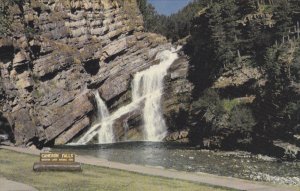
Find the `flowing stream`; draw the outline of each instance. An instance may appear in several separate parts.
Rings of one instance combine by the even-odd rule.
[[[136,164],[148,166],[152,166],[162,168],[199,173],[205,172],[206,173],[252,180],[270,182],[278,184],[284,184],[300,186],[300,162],[288,162],[278,161],[274,158],[271,158],[267,156],[255,155],[245,152],[226,152],[218,151],[218,152],[202,150],[192,145],[180,143],[154,142],[118,142],[120,143],[97,145],[87,145],[65,146],[60,146],[52,149],[56,151],[73,152],[77,154],[91,156],[112,161],[130,164]]]
[[[96,90],[95,97],[98,111],[97,122],[78,140],[76,144],[86,144],[92,140],[98,134],[98,144],[107,143],[115,143],[113,128],[114,121],[124,115],[139,108],[142,102],[144,102],[143,114],[144,130],[144,140],[149,141],[162,141],[168,131],[161,110],[161,97],[163,93],[163,81],[171,64],[178,58],[175,48],[171,50],[165,50],[156,55],[156,59],[160,60],[159,65],[154,65],[143,71],[136,73],[134,76],[132,84],[132,102],[127,105],[120,108],[110,115],[107,107]],[[127,129],[125,125],[125,133]]]
[[[107,120],[110,116],[108,109],[105,103],[101,98],[98,91],[94,91],[96,92],[94,93],[97,107],[97,124],[91,127],[85,135],[79,139],[78,143],[81,144],[85,144],[91,140],[91,139],[97,135],[99,135],[98,136],[99,143],[110,143],[114,142],[114,135],[112,126],[113,124],[111,120]],[[101,126],[98,125],[101,124]]]

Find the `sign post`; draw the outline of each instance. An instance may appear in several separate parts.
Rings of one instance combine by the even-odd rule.
[[[50,153],[40,153],[40,161],[33,164],[33,170],[38,172],[43,171],[82,171],[81,164],[77,162],[75,162],[75,154],[73,153],[54,153],[48,152]]]

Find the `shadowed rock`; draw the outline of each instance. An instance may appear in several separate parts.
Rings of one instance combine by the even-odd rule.
[[[89,92],[98,89],[102,97],[107,103],[109,109],[114,110],[130,100],[130,85],[132,77],[135,73],[146,69],[158,62],[154,59],[157,53],[171,46],[164,37],[156,34],[147,33],[143,32],[143,21],[137,5],[136,1],[119,1],[115,0],[109,1],[104,0],[96,1],[91,0],[61,1],[48,1],[38,0],[14,7],[15,11],[10,13],[14,20],[11,26],[19,26],[11,29],[12,37],[0,37],[0,51],[0,59],[1,85],[4,97],[0,104],[1,109],[11,125],[15,136],[16,145],[29,145],[33,144],[40,145],[64,144],[70,141],[92,123],[95,110],[95,106],[89,97]],[[174,102],[168,100],[165,113],[167,113],[179,103],[177,94],[188,91],[189,85],[185,88],[183,83],[188,82],[184,79],[187,62],[184,61],[184,66],[172,69],[171,79],[167,84],[167,92]],[[130,134],[134,137],[139,130],[132,130]],[[124,134],[120,131],[120,140]],[[28,25],[32,29],[28,32]]]

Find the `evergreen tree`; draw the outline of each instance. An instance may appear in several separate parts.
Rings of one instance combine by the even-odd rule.
[[[273,137],[288,138],[290,132],[296,131],[296,126],[300,123],[299,118],[299,106],[300,94],[293,90],[292,85],[294,83],[299,83],[300,81],[297,81],[298,76],[300,67],[298,69],[298,62],[287,63],[283,56],[286,55],[290,47],[284,46],[279,48],[273,47],[268,49],[267,51],[264,68],[265,68],[267,74],[268,80],[265,87],[259,96],[259,105],[257,113],[258,113],[259,120],[265,127],[265,133]],[[293,72],[290,72],[290,67],[292,67]],[[299,49],[296,51],[299,53]]]
[[[225,1],[213,3],[207,12],[207,16],[209,19],[209,26],[208,26],[211,31],[211,40],[215,48],[215,55],[217,60],[224,70],[229,67],[234,66],[235,62],[235,57],[237,57],[237,53],[239,41],[238,40],[240,33],[239,29],[237,27],[237,21],[238,19],[237,14],[238,8],[234,0],[225,0]]]
[[[184,38],[190,34],[191,25],[191,21],[196,14],[206,5],[200,0],[196,0],[192,2],[185,7],[177,13],[167,16],[158,14],[153,6],[146,1],[148,0],[138,0],[139,8],[143,16],[144,20],[144,26],[146,31],[158,33],[163,35],[174,42],[178,41],[180,39]]]
[[[256,2],[258,1],[254,0],[240,0],[235,3],[237,3],[239,8],[239,12],[244,15],[247,15],[252,13],[256,11],[257,9],[257,4]]]
[[[256,124],[256,121],[250,108],[246,106],[236,106],[236,108],[235,106],[230,114],[229,122],[229,126],[231,129],[232,130],[239,133],[240,134],[248,135],[252,133]]]
[[[274,29],[275,37],[276,39],[280,39],[287,36],[290,28],[292,27],[292,11],[291,6],[289,2],[285,0],[278,0],[274,10],[274,19],[276,22]]]

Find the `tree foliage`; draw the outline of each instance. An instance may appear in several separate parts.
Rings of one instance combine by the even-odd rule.
[[[162,34],[175,41],[186,36],[190,36],[184,48],[185,52],[190,58],[190,66],[189,79],[195,84],[194,97],[195,101],[192,105],[192,112],[200,127],[209,127],[208,133],[216,134],[225,132],[242,136],[258,136],[275,138],[287,138],[296,133],[300,133],[300,42],[296,33],[291,33],[300,19],[300,1],[288,0],[268,1],[246,0],[195,0],[179,12],[168,17],[159,15],[151,5],[147,4],[147,0],[142,0],[144,9],[149,12],[141,11],[145,19],[146,30]],[[255,67],[263,71],[266,81],[266,86],[257,86],[254,92],[257,99],[251,104],[236,104],[231,93],[225,96],[221,93],[210,88],[215,80],[226,72],[242,67]],[[246,92],[250,87],[244,86],[242,91]]]
[[[162,15],[157,12],[153,6],[146,0],[138,0],[139,8],[144,19],[144,26],[146,31],[151,32],[158,33],[163,35],[174,42],[185,37],[189,35],[190,28],[192,23],[190,22],[197,13],[204,5],[204,1],[196,0],[191,3],[178,12],[169,16]]]
[[[233,130],[242,134],[247,134],[252,133],[256,124],[256,120],[251,109],[249,107],[245,106],[235,106],[230,114],[229,123],[229,127]]]
[[[259,109],[258,115],[260,118],[259,120],[265,128],[264,127],[264,132],[275,137],[279,137],[288,138],[288,132],[293,133],[299,133],[300,115],[299,109],[300,107],[300,94],[299,90],[295,89],[294,85],[299,86],[300,82],[299,78],[300,66],[299,62],[300,56],[300,49],[293,46],[296,46],[294,42],[290,42],[284,46],[277,47],[275,46],[268,49],[266,54],[265,61],[263,66],[268,74],[266,86],[263,88],[258,96],[261,99],[258,99]],[[289,51],[294,48],[296,49],[294,53],[294,59],[289,63],[286,56],[290,54]],[[299,46],[299,42],[295,43]]]

